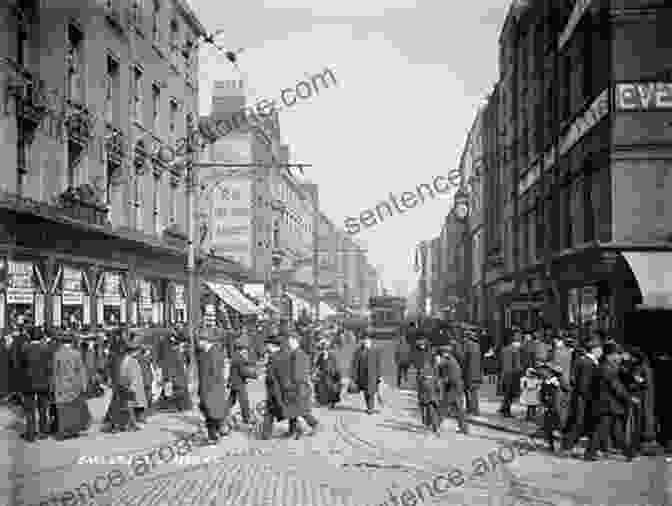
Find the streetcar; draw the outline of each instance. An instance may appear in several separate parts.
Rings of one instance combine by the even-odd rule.
[[[390,340],[395,339],[399,336],[404,325],[406,309],[406,300],[404,297],[386,296],[375,296],[370,298],[368,306],[370,311],[369,324],[369,331],[373,338],[379,340]]]

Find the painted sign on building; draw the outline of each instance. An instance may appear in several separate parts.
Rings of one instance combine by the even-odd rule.
[[[654,82],[631,82],[629,83],[617,83],[615,89],[615,107],[617,111],[672,110],[672,83]]]
[[[220,184],[213,192],[211,201],[210,218],[210,247],[214,249],[217,256],[230,257],[247,268],[252,268],[252,248],[253,232],[251,223],[252,181],[248,179],[231,179]]]
[[[609,114],[609,89],[605,89],[593,102],[588,109],[585,110],[583,114],[579,115],[572,125],[567,129],[560,143],[560,154],[564,155],[584,136],[604,118]]]

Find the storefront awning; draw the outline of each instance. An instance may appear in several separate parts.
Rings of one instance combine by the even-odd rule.
[[[234,310],[243,315],[255,314],[256,310],[250,312],[250,308],[244,304],[237,298],[227,290],[227,286],[223,284],[211,282],[206,282],[206,285],[223,301],[234,309]]]
[[[233,285],[222,285],[225,290],[234,298],[235,298],[239,305],[244,308],[243,314],[247,314],[249,315],[262,313],[261,309],[244,295]]]
[[[265,294],[264,284],[245,284],[244,287],[245,292],[249,294],[253,297],[261,302],[263,308],[268,310],[272,312],[280,313],[280,310],[274,306]]]
[[[292,318],[297,319],[301,312],[305,309],[309,314],[311,311],[311,305],[306,301],[302,298],[295,295],[287,291],[287,296],[291,299],[292,303]]]
[[[320,318],[323,319],[327,318],[327,317],[335,315],[337,312],[327,304],[323,302],[320,302],[319,307]]]
[[[654,308],[672,308],[672,252],[623,252],[622,254],[628,263],[639,285],[643,300],[643,306]]]

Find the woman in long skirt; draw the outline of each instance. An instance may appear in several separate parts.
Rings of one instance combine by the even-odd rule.
[[[338,402],[340,402],[341,380],[342,376],[336,355],[336,351],[333,346],[330,350],[327,343],[321,342],[320,349],[315,365],[316,373],[316,397],[318,404],[324,406],[326,405],[333,409]]]

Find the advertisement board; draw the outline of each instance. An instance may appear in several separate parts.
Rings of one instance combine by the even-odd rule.
[[[251,224],[252,182],[248,179],[233,179],[221,182],[212,193],[210,204],[210,247],[214,249],[215,255],[223,257],[230,257],[247,268],[252,268],[252,228]]]

